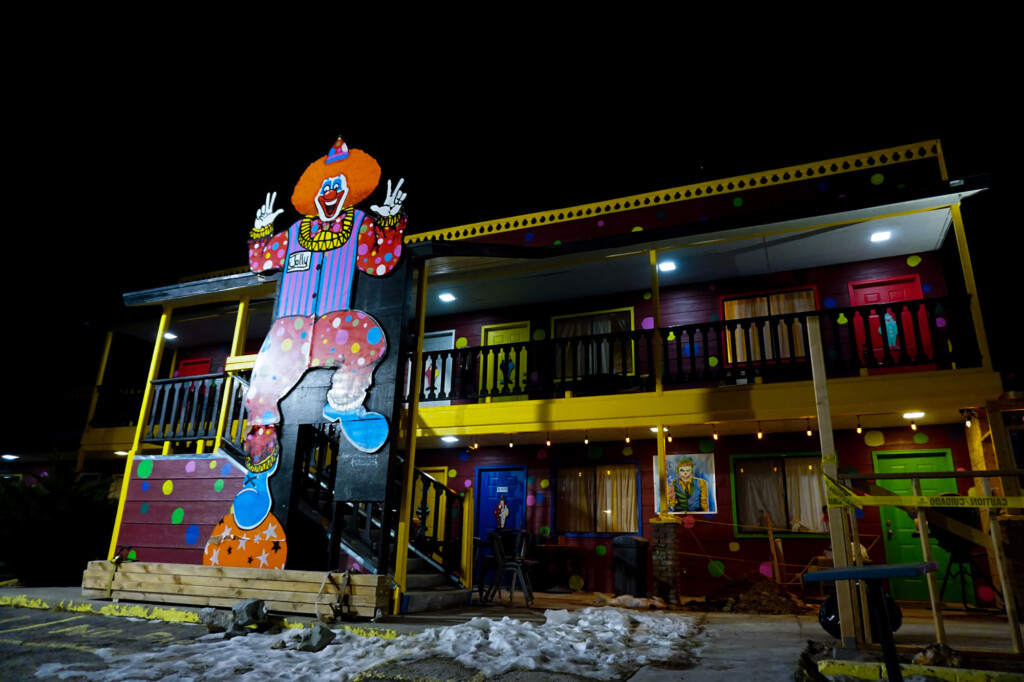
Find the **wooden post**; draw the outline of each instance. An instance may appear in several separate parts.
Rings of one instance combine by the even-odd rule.
[[[992,550],[997,567],[1004,599],[1003,599],[1007,615],[1014,652],[1020,654],[1024,651],[1014,589],[1009,577],[1002,542],[1001,531],[998,521],[992,517],[991,508],[986,507],[983,514],[988,520],[989,530],[992,540]],[[982,479],[983,492],[985,496],[992,496],[992,491],[988,476]]]
[[[773,575],[777,584],[781,583],[781,578],[779,568],[778,554],[777,554],[770,515],[766,511],[766,523],[772,561]]]
[[[982,357],[982,368],[988,371],[992,371],[991,357],[989,353],[986,334],[981,314],[981,310],[964,228],[961,211],[959,203],[950,207],[966,290],[970,298],[969,304],[978,344]]]
[[[473,586],[475,553],[474,552],[474,520],[475,516],[474,501],[474,492],[471,488],[463,498],[462,511],[462,535],[463,541],[461,562],[462,582],[465,587],[472,590]]]
[[[858,594],[861,608],[859,613],[854,609],[855,617],[855,627],[864,641],[870,641],[870,605],[868,599],[866,582],[861,580],[858,584]],[[861,545],[859,535],[859,529],[856,521],[855,510],[847,507],[845,516],[847,517],[851,533],[851,542],[853,549],[853,563],[857,566],[863,566],[863,560],[860,550]]]
[[[656,387],[656,394],[661,396],[663,389],[662,348],[660,334],[661,321],[660,316],[660,297],[657,253],[654,249],[650,251],[653,321],[653,356]]]
[[[942,613],[941,596],[938,590],[935,572],[928,572],[925,576],[928,588],[936,634],[936,642],[940,644],[946,644],[946,638]],[[918,507],[917,512],[918,530],[922,547],[923,561],[928,562],[934,561],[929,538],[929,530],[924,507]],[[913,492],[915,496],[923,496],[919,478],[912,478]]]
[[[986,407],[986,412],[997,469],[1011,470],[1016,468],[1012,447],[1001,412],[995,404],[989,403]],[[1004,496],[1012,497],[1021,496],[1021,487],[1018,477],[1006,476],[1001,479]],[[1019,508],[1012,508],[1007,511],[1012,514],[1018,514],[1024,511]]]
[[[807,316],[807,331],[817,414],[822,460],[822,473],[836,480],[838,471],[827,390],[823,348],[820,333],[820,320],[818,316]],[[840,619],[841,642],[844,649],[856,649],[857,639],[853,616],[853,605],[850,581],[836,581],[836,588]],[[847,519],[845,513],[829,513],[829,524],[833,553],[834,567],[848,567],[850,544]]]
[[[415,486],[415,459],[416,449],[419,395],[421,390],[423,342],[425,325],[427,286],[427,263],[422,261],[418,272],[416,313],[417,319],[416,346],[411,366],[410,390],[405,455],[405,471],[396,538],[396,557],[394,579],[396,584],[394,604],[394,615],[400,614],[402,596],[406,591],[409,536]]]

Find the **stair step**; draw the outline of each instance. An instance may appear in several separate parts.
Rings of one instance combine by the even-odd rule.
[[[443,575],[438,573],[408,573],[406,577],[406,586],[407,590],[423,590],[431,588],[444,586],[449,583],[448,579]]]
[[[449,589],[423,590],[408,590],[404,596],[406,600],[405,613],[418,613],[468,605],[471,599],[472,590],[460,588],[451,588]]]

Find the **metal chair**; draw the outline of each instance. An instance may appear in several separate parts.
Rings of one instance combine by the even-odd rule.
[[[494,579],[488,591],[487,596],[488,601],[494,598],[495,592],[501,599],[501,580],[504,575],[511,573],[510,598],[509,605],[513,603],[517,578],[520,583],[525,602],[531,606],[534,600],[532,588],[528,574],[528,568],[535,563],[525,559],[522,555],[525,551],[526,544],[525,531],[502,531],[490,533],[492,551],[496,567],[494,574]],[[511,546],[505,544],[510,541]]]

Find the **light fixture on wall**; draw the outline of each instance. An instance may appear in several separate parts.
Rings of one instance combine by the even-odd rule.
[[[589,435],[587,430],[585,430],[585,432],[584,445],[589,444]]]
[[[509,448],[513,448],[513,440],[511,434],[509,436]]]
[[[551,445],[550,434],[548,431],[546,441],[546,446],[550,447]]]
[[[758,421],[758,427],[757,436],[758,440],[763,439],[763,433],[761,427],[760,421]]]
[[[713,440],[717,441],[719,438],[719,434],[718,436],[717,431],[714,425],[712,425],[713,427]]]
[[[915,422],[912,419],[910,425],[911,430],[917,431],[917,426]]]
[[[471,449],[475,450],[479,449],[479,445],[478,441],[475,437],[472,443],[471,448]]]
[[[858,414],[857,418],[857,422],[856,433],[858,434],[862,434],[863,430],[860,421],[860,417]]]
[[[806,435],[809,437],[813,436],[813,432],[809,424],[809,418],[806,418]]]
[[[673,439],[672,435],[669,429],[666,426],[665,431],[667,435],[666,434],[666,439],[668,443],[672,443]]]
[[[977,418],[977,414],[975,410],[968,408],[959,410],[964,422],[966,428],[971,428],[973,420]]]
[[[628,444],[630,443],[630,438],[628,428],[625,431],[625,443]]]

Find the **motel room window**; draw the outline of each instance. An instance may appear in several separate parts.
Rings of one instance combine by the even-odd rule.
[[[763,294],[755,296],[731,298],[723,301],[723,319],[728,321],[812,311],[817,309],[815,291],[811,289]],[[729,325],[728,354],[730,362],[775,360],[770,328],[767,324],[753,328],[748,324],[738,323]],[[774,325],[779,344],[779,358],[806,357],[807,352],[803,338],[803,325],[798,319],[789,324],[779,319]]]
[[[639,509],[637,469],[635,463],[599,466],[563,467],[556,470],[555,528],[557,532],[572,533],[638,533],[638,517]]]
[[[744,534],[766,534],[770,523],[773,532],[828,533],[824,518],[825,497],[820,454],[805,456],[733,457],[732,465],[737,531]]]
[[[556,376],[561,376],[562,355],[574,366],[575,372],[567,371],[566,375],[581,376],[596,374],[631,374],[633,370],[632,342],[613,339],[591,340],[584,337],[633,331],[634,316],[632,307],[577,315],[557,316],[552,318],[552,339],[566,339],[579,338],[576,342],[567,344],[566,348],[556,356]]]

